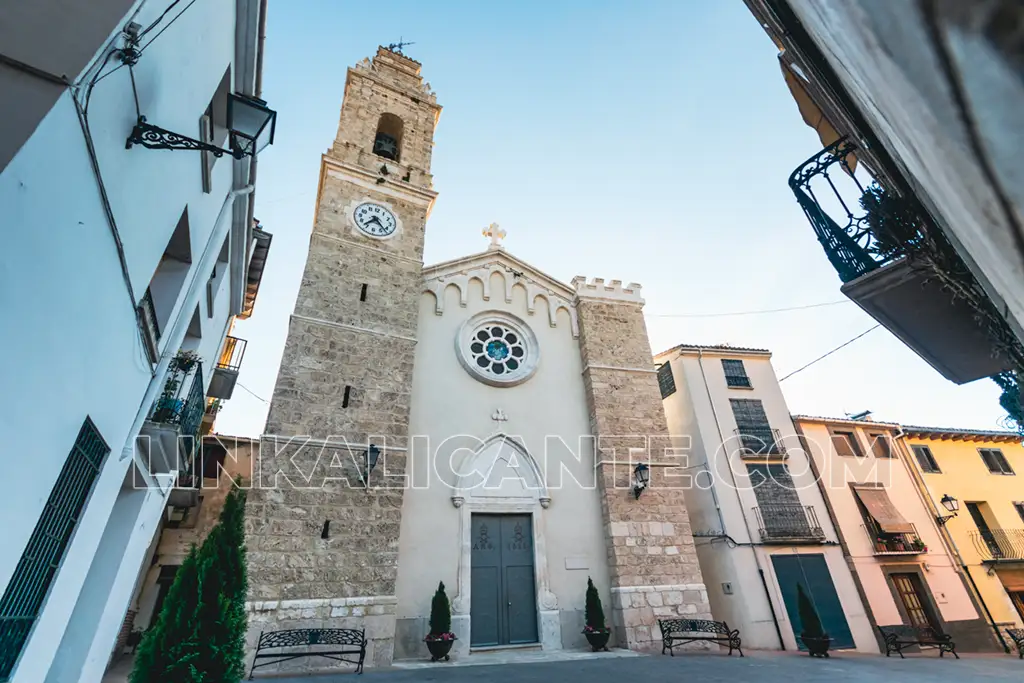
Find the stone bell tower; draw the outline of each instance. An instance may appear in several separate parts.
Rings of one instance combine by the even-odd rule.
[[[369,643],[367,666],[385,666],[392,660],[396,604],[395,591],[412,376],[425,224],[435,199],[430,172],[434,130],[442,108],[420,74],[422,65],[400,53],[381,47],[374,58],[348,69],[337,137],[322,159],[316,210],[305,271],[294,310],[261,447],[260,464],[247,507],[250,601],[250,649],[261,631],[295,628],[365,628]]]

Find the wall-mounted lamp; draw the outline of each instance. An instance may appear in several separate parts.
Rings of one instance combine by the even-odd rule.
[[[380,454],[380,449],[371,443],[365,453],[364,472],[363,478],[364,488],[369,488],[369,477],[376,465]]]
[[[650,468],[645,463],[638,463],[633,471],[634,482],[633,489],[634,498],[638,499],[643,491],[648,487],[650,476]]]
[[[936,517],[936,521],[939,526],[944,526],[948,521],[954,517],[956,517],[959,509],[959,501],[948,494],[945,494],[940,501],[944,508],[952,514],[946,515],[940,515]]]
[[[230,149],[226,150],[209,143],[198,140],[158,127],[147,122],[146,117],[140,114],[136,124],[126,142],[126,149],[131,149],[135,143],[151,149],[193,150],[206,151],[218,158],[227,153],[237,159],[255,155],[273,142],[276,126],[276,112],[268,108],[265,101],[254,97],[231,93],[228,97],[226,123],[229,133],[229,143]]]

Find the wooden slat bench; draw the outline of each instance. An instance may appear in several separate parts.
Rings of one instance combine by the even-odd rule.
[[[743,653],[741,649],[741,639],[738,630],[730,630],[727,623],[709,620],[685,619],[659,619],[659,626],[662,634],[663,644],[662,655],[668,650],[670,655],[674,656],[673,648],[692,642],[699,641],[714,642],[728,646],[730,656],[735,648],[743,658]]]
[[[890,656],[891,652],[896,652],[903,658],[903,649],[912,646],[938,647],[940,658],[947,652],[952,653],[956,659],[960,659],[955,650],[955,644],[950,635],[939,633],[929,627],[918,627],[906,625],[892,625],[888,626],[877,626],[886,645],[886,657]]]
[[[322,657],[356,665],[355,672],[361,674],[366,653],[367,642],[365,638],[365,630],[347,629],[293,629],[277,631],[261,632],[249,677],[251,681],[255,669],[277,663],[305,657]],[[282,648],[304,647],[319,648],[324,645],[324,649],[310,649],[300,652],[280,652]],[[275,652],[265,652],[268,650],[279,650]],[[273,661],[259,661],[266,658]]]
[[[1006,632],[1013,641],[1019,654],[1019,658],[1024,659],[1024,629],[1006,628]]]

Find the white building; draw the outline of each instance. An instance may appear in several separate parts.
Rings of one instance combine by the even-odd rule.
[[[245,98],[259,96],[264,6],[260,1],[198,2],[103,0],[73,6],[57,0],[36,0],[0,10],[0,38],[5,58],[0,64],[0,202],[5,246],[0,257],[0,350],[0,386],[5,387],[0,423],[6,442],[3,458],[7,488],[0,502],[5,537],[0,552],[0,681],[62,683],[100,680],[120,631],[146,551],[161,522],[169,487],[192,449],[176,444],[178,435],[196,435],[208,394],[230,394],[232,368],[216,368],[231,317],[246,314],[264,259],[251,259],[259,236],[252,217],[254,156],[148,148],[159,131],[127,149],[126,142],[142,114],[148,123],[174,133],[237,149],[245,140],[235,134],[248,129],[244,114],[260,115],[259,102]],[[180,350],[194,351],[199,364],[175,379],[169,369]],[[151,449],[135,449],[139,434],[151,437]],[[169,377],[180,385],[163,396]]]
[[[679,345],[656,356],[666,416],[675,447],[686,453],[691,482],[685,497],[701,570],[705,580],[713,616],[741,632],[744,646],[769,649],[801,650],[797,583],[804,586],[832,640],[831,648],[878,653],[876,640],[817,483],[814,470],[796,432],[767,351],[729,347]]]

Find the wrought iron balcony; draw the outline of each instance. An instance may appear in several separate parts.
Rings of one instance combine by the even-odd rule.
[[[1003,347],[1016,344],[998,311],[942,232],[931,224],[912,197],[899,195],[871,180],[863,166],[857,169],[856,145],[844,138],[825,148],[795,169],[788,182],[826,255],[844,284],[841,291],[952,382],[963,383],[990,376],[1013,366]]]
[[[221,399],[230,399],[237,381],[240,368],[247,344],[246,340],[227,335],[225,344],[211,380],[208,393],[210,397]]]
[[[201,363],[196,363],[190,382],[188,376],[172,372],[168,378],[164,393],[159,397],[154,404],[150,420],[155,423],[178,426],[181,435],[195,437],[198,433],[199,428],[205,408],[205,401]]]
[[[790,176],[789,184],[828,257],[844,284],[907,255],[909,247],[922,239],[918,222],[913,215],[896,215],[886,224],[899,230],[882,232],[877,229],[879,216],[888,194],[873,181],[866,185],[856,176],[856,145],[844,138],[825,148],[799,166]],[[825,208],[831,206],[833,213],[841,216],[837,222]]]
[[[764,504],[753,508],[760,535],[763,543],[820,543],[825,537],[824,531],[819,523],[813,506],[780,503],[778,504]]]
[[[152,407],[149,418],[144,424],[139,437],[138,446],[145,461],[153,474],[188,470],[196,448],[200,427],[205,410],[204,383],[201,363],[197,362],[187,370],[172,370],[169,374],[163,393],[157,398]]]
[[[1024,562],[1024,529],[990,529],[985,531],[971,531],[971,538],[977,551],[984,562]]]
[[[874,519],[868,518],[864,527],[872,543],[875,555],[902,555],[919,554],[927,552],[927,547],[916,532],[916,528],[912,523],[913,531],[901,533],[887,533],[882,530]]]
[[[786,448],[779,430],[766,427],[740,427],[733,431],[741,442],[741,453],[743,457],[753,456],[757,457],[780,456],[786,456]]]

